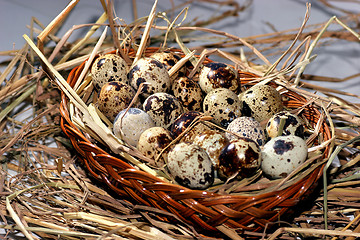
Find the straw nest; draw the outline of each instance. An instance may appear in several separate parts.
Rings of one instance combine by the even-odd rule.
[[[313,59],[312,52],[331,22],[337,22],[346,29],[338,35],[353,40],[348,33],[359,40],[359,35],[338,18],[332,18],[318,33],[312,43],[310,37],[301,39],[309,17],[307,12],[303,23],[289,45],[273,65],[254,47],[256,40],[252,42],[226,33],[196,26],[182,26],[179,20],[187,11],[181,11],[174,21],[168,20],[164,14],[156,14],[156,2],[148,17],[128,25],[115,23],[111,3],[102,2],[105,12],[84,38],[68,48],[65,44],[71,32],[58,41],[51,55],[44,45],[45,40],[65,16],[61,14],[39,34],[37,47],[26,35],[27,44],[9,64],[8,69],[13,69],[16,63],[20,63],[12,78],[0,89],[5,95],[0,100],[13,102],[1,112],[1,120],[16,121],[14,116],[9,115],[13,108],[29,97],[38,102],[34,118],[14,132],[8,128],[7,123],[3,123],[2,148],[4,167],[2,194],[4,228],[14,231],[20,231],[28,238],[37,238],[32,233],[45,238],[93,238],[122,237],[138,239],[207,238],[213,237],[239,239],[243,237],[264,237],[268,234],[267,229],[276,230],[269,238],[286,237],[292,234],[303,236],[322,236],[326,235],[357,236],[356,174],[358,130],[358,106],[337,98],[335,102],[331,94],[334,90],[319,87],[301,82],[303,71]],[[188,60],[192,65],[188,74],[194,77],[201,64],[210,61],[214,53],[232,64],[239,72],[243,89],[259,84],[271,84],[281,93],[285,107],[306,119],[309,151],[307,161],[284,179],[272,180],[262,177],[260,170],[252,177],[237,181],[221,182],[204,191],[188,189],[177,184],[169,177],[164,169],[153,168],[145,157],[111,133],[111,122],[102,115],[93,103],[94,89],[88,74],[92,61],[100,53],[115,52],[124,58],[129,66],[139,58],[166,49],[176,51],[184,60],[170,71],[174,72]],[[225,37],[229,41],[248,47],[256,57],[264,61],[266,66],[257,65],[224,50],[205,48],[197,54],[186,47],[178,33],[183,30],[200,31]],[[110,41],[106,38],[107,26],[100,38],[88,46],[85,41],[107,20],[112,36]],[[34,65],[39,60],[43,70],[35,73],[27,72],[26,62]],[[342,154],[344,161],[336,168],[328,169],[336,156]],[[159,16],[166,20],[168,26],[155,26],[153,20]],[[304,212],[298,211],[297,206],[306,205],[309,200],[314,207]],[[26,58],[30,47],[39,58],[31,61]],[[160,29],[164,34],[149,38],[150,29]],[[304,89],[303,87],[321,91],[329,97],[323,97]],[[49,137],[56,140],[56,149],[46,145]],[[63,12],[68,14],[77,2],[71,2]],[[177,49],[167,48],[172,39],[178,45]],[[347,131],[337,126],[338,121],[352,129]],[[354,216],[352,221],[343,219],[345,212]],[[156,40],[162,44],[154,47],[147,46]],[[295,217],[296,227],[288,227],[293,221],[290,217]],[[355,202],[346,210],[344,202]],[[54,86],[60,89],[60,93],[49,85],[48,78]],[[78,167],[69,150],[77,156]],[[338,199],[340,193],[346,193],[345,197]],[[24,154],[17,153],[20,145]],[[59,53],[62,48],[68,49],[65,53]],[[55,58],[60,59],[57,64],[52,63]],[[3,82],[7,75],[6,71],[2,76]],[[59,72],[71,68],[71,72]],[[17,163],[9,161],[13,156]],[[135,44],[138,37],[141,44]],[[10,178],[10,171],[16,172]],[[12,96],[18,90],[17,97]],[[319,230],[307,230],[315,227]],[[354,229],[350,233],[345,229]],[[23,85],[28,86],[19,91]],[[205,117],[199,120],[210,120]],[[278,68],[281,61],[283,66]]]

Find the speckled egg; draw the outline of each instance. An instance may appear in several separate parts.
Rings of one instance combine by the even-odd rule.
[[[130,108],[126,113],[126,108],[119,113],[114,121],[113,128],[114,135],[123,140],[127,143],[135,147],[136,147],[141,134],[147,129],[155,126],[155,124],[151,118],[147,113],[140,109],[136,108]]]
[[[263,146],[265,143],[266,139],[264,130],[261,126],[260,123],[253,118],[251,117],[242,116],[237,118],[230,123],[227,128],[226,137],[230,140],[237,139],[235,138],[242,137],[249,138],[255,141],[259,146]],[[236,133],[234,134],[231,133]]]
[[[250,139],[246,138],[239,138],[231,141],[224,148],[221,152],[219,156],[219,165],[218,174],[220,179],[225,180],[229,178],[235,177],[236,179],[240,179],[250,177],[255,174],[257,170],[261,164],[261,152],[260,148],[257,143]]]
[[[242,106],[236,94],[230,90],[225,88],[217,88],[206,95],[203,102],[203,110],[205,114],[213,117],[213,121],[223,127],[226,128],[230,122],[236,118],[241,116],[241,112]]]
[[[255,85],[243,93],[239,95],[239,98],[242,103],[242,116],[249,116],[260,122],[267,119],[271,118],[274,114],[283,110],[283,106],[281,96],[278,91],[274,88],[268,85]]]
[[[192,142],[194,139],[194,137],[198,135],[207,130],[211,130],[212,129],[207,122],[203,121],[200,121],[194,125],[191,129],[187,130],[187,128],[189,128],[192,123],[198,119],[198,117],[202,115],[200,112],[194,111],[189,111],[191,112],[186,112],[179,116],[174,122],[171,127],[171,134],[174,139],[178,137],[179,135],[185,131],[187,131],[181,140],[184,141],[188,141]]]
[[[163,64],[168,71],[182,58],[172,52],[166,51],[164,52],[158,52],[151,55],[150,57],[158,60]],[[186,70],[186,68],[185,67],[181,67],[171,78],[171,82],[172,82],[179,77],[183,76],[185,74]]]
[[[299,137],[304,138],[304,127],[303,122],[298,116],[287,111],[282,111],[277,113],[272,117],[270,118],[266,126],[266,130],[269,137],[272,138],[278,136],[279,126],[280,128],[280,124],[282,117],[284,120],[284,124],[282,132],[283,133],[279,135],[285,136],[288,135],[295,135]]]
[[[130,83],[132,87],[137,90],[141,83],[148,83],[143,86],[142,95],[146,97],[152,94],[159,92],[167,92],[170,90],[171,84],[170,78],[168,72],[163,64],[157,60],[153,58],[146,57],[138,60],[131,68],[128,75]]]
[[[215,169],[215,170],[218,169],[219,165],[219,157],[220,153],[224,147],[228,144],[228,141],[224,135],[224,134],[218,131],[214,130],[207,130],[196,136],[195,137],[193,142],[203,148],[207,153],[210,158]]]
[[[168,161],[167,166],[171,175],[172,175],[176,182],[183,186],[193,189],[205,189],[212,185],[214,181],[214,170],[210,159],[204,149],[197,145],[192,143],[178,143],[169,151],[168,156]]]
[[[226,88],[231,90],[237,94],[240,90],[240,83],[238,75],[234,68],[224,63],[215,62],[211,62],[203,66],[199,74],[199,83],[202,90],[207,93],[217,88]]]
[[[282,178],[287,176],[307,159],[307,147],[306,143],[302,138],[292,135],[287,136],[281,136],[273,138],[268,142],[264,146],[262,153],[262,162],[261,167],[265,175],[275,179]]]
[[[182,104],[184,108],[184,111],[201,111],[202,109],[203,93],[198,83],[186,77],[181,77],[174,81],[174,82],[172,86],[172,90],[174,95]]]
[[[137,145],[137,149],[145,156],[154,160],[159,156],[163,149],[165,149],[172,141],[173,140],[169,131],[161,127],[153,127],[147,129],[141,134]],[[165,163],[163,159],[166,159],[168,151],[165,150],[162,154],[162,156],[157,164],[157,167],[162,167],[164,163]]]
[[[112,81],[114,82],[109,82],[104,85],[98,95],[97,103],[96,103],[99,109],[110,121],[114,121],[115,118],[119,112],[127,107],[135,96],[135,92],[132,87],[124,83],[117,81]],[[138,101],[135,103],[137,104],[140,102]]]
[[[105,83],[113,81],[119,81],[129,85],[129,81],[127,75],[128,71],[128,67],[124,59],[119,56],[115,54],[106,54],[100,56],[96,58],[92,65],[91,70],[92,80],[94,85],[97,90],[100,90]]]
[[[172,95],[165,93],[155,93],[150,96],[144,101],[143,106],[144,111],[148,113],[156,124],[156,126],[163,127],[168,130],[176,119],[178,117],[183,113],[183,108],[179,100]]]

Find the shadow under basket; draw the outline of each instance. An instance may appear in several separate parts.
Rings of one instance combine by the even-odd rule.
[[[248,231],[259,232],[263,230],[267,224],[278,221],[286,213],[290,213],[299,202],[310,195],[322,174],[330,149],[328,145],[323,147],[319,153],[321,157],[299,173],[295,181],[286,181],[279,186],[275,186],[256,194],[244,194],[240,192],[227,194],[220,194],[209,191],[188,189],[179,185],[166,182],[148,173],[131,166],[126,160],[110,152],[106,152],[98,143],[87,134],[78,129],[75,124],[71,121],[68,106],[68,99],[63,92],[60,109],[61,113],[61,128],[68,137],[76,151],[79,158],[83,163],[88,173],[98,180],[105,184],[116,194],[116,198],[124,198],[135,204],[141,204],[163,210],[176,215],[180,219],[206,235],[211,231],[218,231],[217,227],[223,225],[235,230],[240,233],[244,230]],[[315,129],[319,120],[320,122],[318,137],[313,142],[317,145],[330,139],[331,135],[328,125],[321,118],[320,111],[307,102],[305,98],[294,92],[287,90],[282,92],[284,106],[289,109],[301,109],[302,116],[307,119],[309,125]],[[74,68],[68,76],[67,81],[73,88],[86,62]],[[246,72],[239,72],[242,85],[251,86],[256,75]],[[157,50],[157,48],[147,48],[145,55],[149,55]],[[249,185],[256,189],[255,183]],[[127,53],[131,56],[135,53]]]

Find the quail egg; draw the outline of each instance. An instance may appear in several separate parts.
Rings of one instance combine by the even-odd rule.
[[[203,66],[199,74],[199,83],[202,90],[207,93],[217,88],[226,88],[236,93],[238,93],[240,89],[240,83],[238,75],[234,68],[224,63],[215,62],[211,62]]]
[[[117,81],[112,81],[114,82],[109,82],[104,85],[99,93],[97,101],[97,105],[99,109],[110,121],[114,121],[115,118],[119,112],[127,107],[135,96],[135,92],[132,87],[124,83]],[[135,104],[139,104],[138,100]]]
[[[137,108],[130,108],[126,113],[126,108],[119,113],[114,121],[113,128],[114,135],[121,139],[123,139],[127,143],[135,147],[136,147],[141,134],[147,129],[155,126],[154,122],[148,114],[142,110]]]
[[[151,55],[150,57],[158,60],[164,65],[167,71],[169,71],[181,58],[177,55],[171,52],[167,51],[163,52],[158,52]],[[184,75],[185,75],[186,69],[185,67],[181,67],[171,78],[171,82],[172,82],[180,76],[180,77]]]
[[[298,116],[291,113],[287,111],[282,111],[277,113],[272,117],[270,118],[266,126],[266,130],[269,137],[272,138],[278,136],[278,133],[280,125],[281,120],[283,117],[284,124],[282,132],[283,133],[279,135],[287,136],[285,135],[295,135],[299,137],[304,138],[304,127],[303,122]]]
[[[183,106],[185,111],[201,111],[202,109],[203,93],[198,83],[186,77],[181,77],[174,81],[174,82],[172,86],[172,90],[175,97],[181,102]]]
[[[261,167],[265,175],[266,175],[273,179],[282,178],[287,176],[300,165],[306,160],[308,152],[306,142],[301,138],[297,136],[291,135],[286,136],[281,136],[273,138],[268,142],[264,146],[262,153],[262,162]]]
[[[172,141],[173,140],[169,131],[161,127],[153,127],[145,130],[140,136],[139,141],[138,139],[137,149],[145,156],[154,160],[159,156],[163,149],[169,145]],[[162,155],[162,158],[158,159],[161,161],[157,163],[157,167],[162,167],[164,163],[163,158],[166,159],[167,157],[167,152],[169,151],[164,151]]]
[[[256,142],[250,139],[246,138],[239,138],[231,141],[226,145],[220,153],[219,158],[219,165],[218,174],[220,179],[224,180],[235,177],[236,179],[240,179],[249,177],[256,173],[261,164],[261,152],[260,148]]]
[[[266,137],[265,139],[265,134],[264,130],[261,126],[260,123],[251,117],[242,116],[237,118],[230,123],[227,128],[226,137],[230,140],[237,139],[235,138],[242,137],[249,138],[255,141],[259,146],[263,146],[265,143]],[[234,134],[231,133],[236,133]]]
[[[144,101],[143,106],[144,111],[148,113],[155,122],[156,126],[163,127],[167,130],[175,120],[179,116],[183,113],[183,108],[179,100],[172,95],[165,93],[155,93],[150,96]]]
[[[171,84],[170,78],[168,72],[162,63],[157,60],[153,58],[146,57],[140,59],[136,62],[134,66],[132,66],[128,74],[130,83],[132,87],[137,90],[141,83],[148,83],[143,86],[142,95],[146,97],[152,94],[159,92],[167,92],[170,90]]]
[[[124,59],[119,56],[115,54],[106,54],[100,56],[96,58],[92,65],[91,70],[92,80],[94,85],[97,90],[100,90],[105,83],[113,81],[119,81],[129,85],[129,81],[127,75],[128,71],[128,67]]]
[[[200,121],[194,125],[191,129],[187,130],[194,121],[196,121],[196,118],[201,116],[202,114],[199,112],[193,111],[189,111],[191,112],[186,112],[179,116],[174,122],[171,127],[171,132],[172,136],[175,140],[179,135],[185,131],[187,131],[184,136],[183,135],[182,141],[188,141],[192,142],[193,141],[195,136],[207,130],[211,130],[211,127],[206,122],[202,121]]]
[[[174,178],[176,182],[183,186],[193,189],[205,189],[212,185],[214,181],[214,171],[211,160],[207,154],[204,149],[197,145],[192,143],[186,143],[182,142],[177,144],[169,151],[168,155],[168,159],[167,166],[170,173]]]
[[[274,88],[268,85],[255,85],[239,95],[240,100],[242,103],[242,116],[249,116],[260,122],[267,119],[271,118],[274,114],[283,110],[283,106],[281,96],[278,91]]]
[[[203,148],[207,153],[210,158],[215,169],[215,170],[218,169],[219,165],[219,157],[220,153],[224,147],[228,144],[228,141],[224,135],[224,134],[218,131],[214,130],[207,130],[196,136],[195,137],[193,142]]]
[[[241,112],[242,106],[236,94],[230,90],[225,88],[217,88],[206,95],[203,102],[203,109],[204,113],[213,117],[213,121],[223,127],[226,128],[230,122],[236,118],[241,116]]]

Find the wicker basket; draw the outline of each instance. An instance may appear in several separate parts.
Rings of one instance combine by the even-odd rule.
[[[322,174],[325,163],[324,159],[329,156],[329,146],[325,147],[322,152],[322,158],[314,163],[312,171],[304,171],[303,176],[299,177],[297,181],[277,190],[256,195],[220,194],[207,191],[193,190],[174,184],[169,184],[150,174],[133,167],[125,160],[105,150],[85,133],[79,130],[70,119],[67,98],[63,92],[61,104],[61,127],[72,143],[80,160],[84,163],[88,172],[95,178],[104,183],[117,194],[117,198],[124,198],[136,203],[154,207],[174,214],[183,221],[193,226],[202,232],[211,231],[218,231],[217,226],[225,225],[239,232],[244,230],[261,232],[268,223],[278,221],[281,216],[293,209],[297,204],[311,193]],[[281,94],[285,97],[284,105],[291,109],[303,108],[302,114],[315,129],[321,113],[314,107],[308,104],[305,98],[292,91],[285,91]],[[316,140],[316,144],[331,139],[330,131],[325,121],[321,121],[319,136]],[[73,87],[85,64],[85,62],[72,70],[67,79],[68,83]],[[255,76],[251,73],[239,72],[242,85],[250,85]],[[145,55],[149,55],[158,49],[156,48],[147,48]]]

